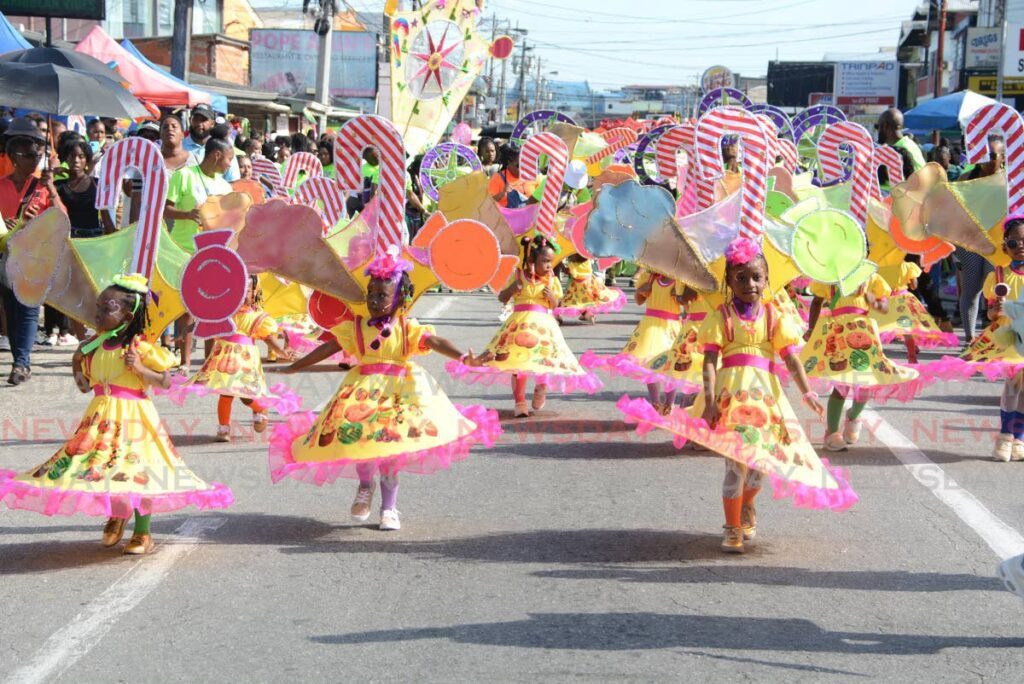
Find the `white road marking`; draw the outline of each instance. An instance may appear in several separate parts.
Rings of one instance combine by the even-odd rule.
[[[993,513],[973,495],[954,480],[937,464],[926,456],[914,443],[874,411],[865,411],[865,426],[872,426],[875,437],[886,446],[923,487],[927,489],[946,505],[966,524],[977,533],[998,556],[1004,560],[1024,553],[1024,536]]]
[[[125,573],[105,591],[87,604],[84,609],[62,628],[49,637],[28,663],[11,673],[6,681],[11,684],[29,684],[53,680],[59,677],[103,639],[120,617],[134,609],[154,590],[169,573],[175,563],[191,554],[198,546],[203,535],[220,527],[227,521],[224,517],[199,517],[187,521],[178,528],[175,536],[161,541],[154,555],[133,561],[133,567]]]
[[[428,320],[436,318],[448,310],[455,303],[455,297],[451,295],[442,295],[436,298],[432,297],[433,303],[426,309],[422,313],[415,316],[417,319]],[[334,393],[332,392],[319,402],[312,410],[314,413],[318,414],[324,410],[328,401],[332,398]]]

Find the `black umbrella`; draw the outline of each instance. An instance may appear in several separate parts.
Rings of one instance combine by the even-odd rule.
[[[13,62],[0,62],[0,106],[30,109],[61,116],[78,114],[122,118],[135,118],[151,116],[150,112],[126,89],[117,81],[97,73],[69,68],[52,64],[29,64]]]
[[[22,64],[51,64],[72,69],[91,72],[117,80],[118,76],[107,64],[89,55],[71,50],[52,47],[37,47],[28,49],[19,50],[0,55],[0,63],[8,62]]]

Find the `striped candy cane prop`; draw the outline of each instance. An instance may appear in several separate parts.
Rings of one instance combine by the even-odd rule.
[[[550,132],[542,132],[531,136],[526,142],[520,154],[520,176],[527,181],[536,180],[540,174],[539,159],[541,155],[548,155],[548,172],[537,218],[535,224],[537,229],[550,236],[555,234],[554,223],[568,162],[568,150],[561,138]]]
[[[1011,107],[1001,103],[992,103],[981,108],[972,115],[965,128],[965,138],[968,161],[973,164],[979,164],[988,160],[990,155],[988,136],[994,133],[1002,133],[1005,139],[1008,204],[1008,215],[1020,213],[1024,208],[1024,154],[1024,119]]]
[[[787,138],[779,138],[777,153],[783,157],[783,168],[795,174],[799,171],[799,155],[797,146],[793,141]]]
[[[750,239],[759,239],[763,232],[768,169],[769,137],[756,116],[739,107],[725,106],[712,109],[698,121],[696,132],[696,145],[701,175],[711,181],[724,177],[725,172],[721,151],[721,141],[727,135],[738,135],[741,143],[743,169],[744,173],[741,194],[740,236]]]
[[[321,175],[310,178],[297,189],[295,197],[296,201],[304,204],[308,204],[316,208],[316,200],[323,201],[322,215],[325,223],[325,233],[337,223],[340,218],[346,215],[346,201],[344,189],[334,180]]]
[[[798,166],[798,150],[792,141],[780,138],[777,126],[773,118],[765,113],[755,113],[769,137],[769,167],[775,167],[776,159],[781,156],[783,160],[783,167],[793,174]]]
[[[871,136],[863,126],[850,120],[829,125],[819,139],[817,149],[823,177],[827,181],[842,178],[844,174],[843,161],[840,155],[840,146],[847,146],[854,155],[850,212],[862,225],[866,224],[867,216],[868,198],[880,197],[874,163],[875,146]]]
[[[168,188],[168,175],[159,146],[140,137],[131,137],[120,140],[107,150],[102,161],[95,205],[97,209],[114,211],[121,191],[121,181],[128,169],[132,167],[141,173],[143,180],[139,208],[139,219],[135,238],[132,261],[129,272],[142,274],[150,281],[156,260],[163,214]]]
[[[638,138],[636,131],[623,127],[604,132],[602,136],[608,144],[605,148],[588,157],[584,162],[589,166],[595,164],[623,149],[635,144]]]
[[[307,179],[322,176],[323,172],[322,164],[316,155],[308,152],[298,152],[293,154],[288,158],[283,175],[284,188],[293,188],[298,180],[300,171],[305,171]]]
[[[694,151],[696,129],[694,123],[686,122],[668,129],[658,140],[655,147],[657,165],[659,176],[663,179],[676,177],[678,173],[677,156],[680,149],[685,151],[690,157],[687,172],[687,180],[693,182],[696,189],[697,201],[696,211],[700,211],[713,205],[714,191],[713,181],[704,178],[698,171]]]
[[[894,185],[904,182],[903,158],[896,149],[887,145],[878,145],[876,144],[874,148],[874,159],[873,164],[875,173],[877,178],[878,169],[884,166],[888,173],[890,185]],[[880,192],[875,198],[880,200]],[[877,183],[872,186],[877,189]]]
[[[378,151],[380,167],[380,184],[378,190],[379,216],[376,229],[376,247],[382,254],[390,245],[401,245],[403,241],[406,172],[404,143],[401,135],[390,121],[377,115],[363,115],[347,122],[339,131],[335,141],[334,157],[337,179],[343,188],[355,191],[362,191],[362,154],[367,147],[375,147]]]
[[[252,159],[254,175],[258,177],[264,177],[271,183],[272,189],[272,195],[275,197],[287,198],[288,194],[284,184],[283,178],[277,165],[271,160],[261,155],[255,155]]]

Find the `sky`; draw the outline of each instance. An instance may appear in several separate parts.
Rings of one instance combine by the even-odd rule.
[[[765,76],[769,59],[820,61],[825,53],[875,53],[880,47],[895,48],[902,20],[908,20],[920,0],[564,0],[487,0],[484,14],[486,27],[492,15],[528,30],[527,45],[535,45],[542,62],[542,73],[549,79],[564,81],[588,81],[595,90],[613,89],[628,84],[693,85],[707,66],[722,64],[745,76]],[[384,0],[349,0],[349,4],[357,10],[381,11]],[[276,0],[277,5],[289,5],[299,0]]]

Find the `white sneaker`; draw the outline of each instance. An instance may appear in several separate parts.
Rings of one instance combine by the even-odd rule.
[[[77,346],[80,341],[74,336],[69,333],[59,337],[57,341],[57,346]]]
[[[1002,433],[997,436],[993,454],[993,460],[1000,462],[1008,462],[1012,459],[1013,443],[1013,439],[1012,435]]]
[[[1011,452],[1011,461],[1024,461],[1024,441],[1018,440],[1014,440]]]
[[[8,337],[0,335],[0,351],[4,351],[7,352],[11,351],[9,342]]]
[[[381,517],[379,529],[383,531],[397,531],[401,529],[399,513],[396,509],[386,509],[381,511]]]
[[[826,436],[824,442],[823,447],[826,451],[835,452],[847,451],[848,446],[845,440],[841,434],[837,432],[838,433],[832,433]]]
[[[40,344],[44,346],[57,346],[59,339],[58,335],[55,332],[41,341]]]
[[[855,445],[859,440],[861,432],[862,423],[862,419],[852,420],[847,417],[842,436],[847,445]]]

